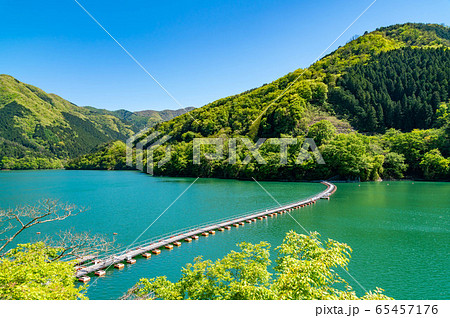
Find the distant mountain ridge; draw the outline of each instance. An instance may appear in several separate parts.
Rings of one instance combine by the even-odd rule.
[[[84,106],[92,111],[110,115],[114,116],[131,125],[134,131],[138,131],[147,127],[152,127],[158,123],[173,119],[173,118],[184,114],[196,108],[194,107],[188,107],[180,109],[174,110],[167,109],[159,111],[155,110],[148,110],[138,111],[134,112],[123,109],[112,111],[107,110],[103,109],[99,109],[88,106]]]
[[[149,118],[149,124],[152,125],[162,122],[167,121],[184,114],[190,111],[195,109],[195,107],[187,107],[183,109],[171,110],[167,109],[162,111],[148,110],[133,112],[137,115],[144,117]]]

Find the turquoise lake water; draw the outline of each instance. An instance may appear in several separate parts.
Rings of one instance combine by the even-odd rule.
[[[398,182],[362,183],[337,183],[338,189],[330,201],[322,200],[315,205],[297,211],[292,214],[307,230],[320,232],[323,239],[330,238],[349,244],[353,250],[349,271],[368,291],[378,286],[384,289],[386,294],[397,299],[450,299],[450,268],[448,244],[450,240],[450,183],[436,183],[403,181]],[[116,231],[116,241],[124,246],[134,241],[194,180],[189,178],[158,178],[131,171],[0,171],[0,207],[5,208],[27,203],[34,203],[41,198],[54,198],[80,206],[89,207],[89,211],[61,222],[48,224],[32,229],[21,237],[22,242],[38,239],[38,230],[44,235],[71,228],[76,232],[102,233],[111,238]],[[142,259],[120,271],[111,269],[106,276],[99,279],[93,278],[87,294],[90,299],[117,299],[141,277],[152,277],[164,275],[173,280],[179,278],[181,267],[199,255],[215,260],[235,248],[237,243],[243,241],[253,242],[268,241],[274,247],[280,244],[286,232],[293,230],[301,233],[303,229],[288,215],[282,215],[275,218],[253,223],[189,243],[185,243],[171,251],[166,251],[148,260]],[[276,205],[274,201],[253,181],[200,179],[145,232],[141,240],[190,226]],[[320,183],[261,182],[263,186],[280,202],[288,202],[307,197],[326,188]],[[360,296],[364,291],[345,273],[341,275],[351,284]]]

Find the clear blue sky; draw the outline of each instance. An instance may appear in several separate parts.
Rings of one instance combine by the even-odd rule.
[[[121,1],[79,0],[81,4],[175,96],[183,106],[201,106],[211,101],[262,85],[300,67],[307,67],[373,0],[334,1],[268,0],[249,1],[217,0],[154,1],[150,0]],[[0,72],[14,76],[20,80],[61,96],[79,105],[89,105],[112,110],[122,108],[131,110],[179,108],[118,46],[113,40],[90,19],[73,0],[24,1],[20,0],[0,0]],[[378,27],[407,22],[450,23],[450,0],[378,0],[329,51],[336,49],[354,35],[374,30]]]

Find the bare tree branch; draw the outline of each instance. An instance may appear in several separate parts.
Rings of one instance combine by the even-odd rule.
[[[75,216],[87,210],[84,208],[79,208],[72,204],[59,203],[58,200],[45,199],[34,205],[19,206],[15,208],[11,208],[6,210],[0,210],[0,236],[1,234],[0,241],[5,242],[0,247],[0,257],[4,256],[6,247],[19,235],[25,230],[36,225],[51,222],[64,220],[70,216]]]
[[[87,232],[74,234],[70,231],[59,232],[56,239],[48,242],[50,246],[61,249],[60,253],[50,261],[62,260],[80,259],[89,255],[107,254],[109,250],[113,248],[116,240],[109,240],[102,235],[97,234],[93,235]]]

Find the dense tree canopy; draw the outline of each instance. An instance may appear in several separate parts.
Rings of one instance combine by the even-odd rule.
[[[223,137],[223,157],[208,161],[204,154],[210,152],[214,152],[214,148],[201,148],[200,165],[193,162],[193,140],[178,142],[170,146],[171,159],[162,166],[154,165],[155,175],[178,176],[232,178],[249,179],[253,177],[259,180],[316,180],[333,178],[343,180],[375,181],[380,179],[400,179],[406,177],[425,179],[449,179],[439,165],[429,165],[431,153],[427,155],[427,161],[421,163],[427,153],[436,149],[444,160],[443,165],[450,156],[450,139],[446,128],[423,130],[415,130],[405,133],[392,129],[382,135],[368,136],[358,133],[337,134],[335,128],[329,121],[323,120],[311,126],[307,136],[317,141],[318,149],[326,164],[319,164],[315,155],[310,147],[303,161],[298,159],[303,153],[302,147],[305,143],[305,137],[292,138],[297,141],[295,145],[288,145],[286,163],[281,162],[280,146],[269,138],[258,150],[265,163],[258,162],[252,155],[247,145],[238,138],[236,142],[236,162],[230,162],[229,142],[231,138]],[[72,169],[130,169],[125,164],[125,144],[118,142],[101,148],[98,152],[70,161],[67,168]],[[154,150],[154,162],[158,162],[166,156],[167,144]],[[146,164],[146,155],[144,155],[144,168]],[[247,156],[252,160],[245,162]]]
[[[356,65],[337,81],[338,86],[330,91],[329,100],[338,114],[348,117],[351,123],[361,132],[382,132],[388,128],[396,128],[405,131],[409,131],[415,128],[426,129],[433,127],[437,122],[436,113],[440,106],[441,102],[447,102],[449,98],[450,76],[450,51],[446,49],[422,49],[405,48],[382,53],[374,60],[367,65]]]
[[[277,248],[278,256],[273,274],[269,271],[270,261],[270,245],[264,241],[258,244],[243,243],[239,244],[239,251],[232,251],[223,258],[216,261],[204,260],[200,257],[195,259],[194,264],[188,264],[183,268],[181,278],[176,282],[171,282],[165,277],[159,277],[152,279],[141,279],[137,285],[130,291],[126,297],[150,299],[168,299],[177,300],[181,299],[214,300],[267,300],[271,299],[288,300],[294,299],[299,300],[364,299],[391,299],[382,294],[382,290],[378,289],[374,292],[368,292],[363,297],[359,298],[348,283],[338,274],[340,268],[346,268],[348,264],[351,250],[348,245],[329,239],[325,243],[320,240],[318,233],[312,233],[308,236],[298,234],[292,231],[286,235],[282,245]]]
[[[430,180],[439,180],[445,179],[449,177],[450,167],[450,160],[443,157],[438,149],[433,149],[425,154],[421,160],[420,164],[423,168],[425,177]]]
[[[85,299],[84,293],[85,287],[76,285],[74,262],[50,261],[61,252],[61,250],[50,247],[42,242],[32,244],[21,244],[7,253],[6,255],[0,258],[0,299],[15,300],[68,300]]]
[[[125,155],[126,151],[126,144],[120,141],[115,142],[110,143],[97,147],[92,153],[81,156],[75,159],[69,160],[65,166],[67,170],[68,169],[100,170],[121,170],[132,169],[126,165],[126,159]]]

